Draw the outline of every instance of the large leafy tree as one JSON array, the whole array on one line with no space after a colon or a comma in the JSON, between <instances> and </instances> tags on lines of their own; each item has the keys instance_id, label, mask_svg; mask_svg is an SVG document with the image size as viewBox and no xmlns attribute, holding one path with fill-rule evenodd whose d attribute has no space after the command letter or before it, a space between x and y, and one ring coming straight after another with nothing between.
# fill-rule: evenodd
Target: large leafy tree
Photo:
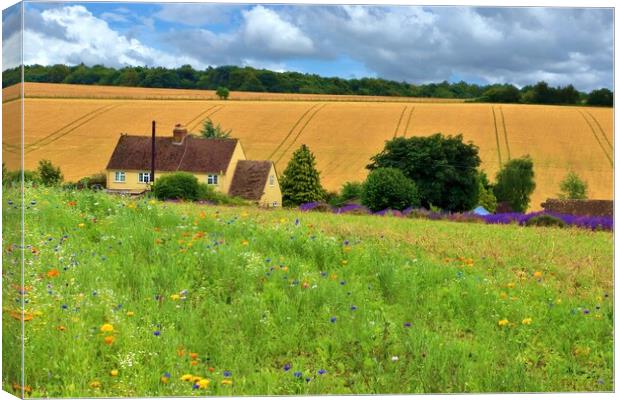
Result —
<instances>
[{"instance_id":1,"label":"large leafy tree","mask_svg":"<svg viewBox=\"0 0 620 400\"><path fill-rule=\"evenodd\" d=\"M420 196L421 204L426 207L434 206L451 211L461 211L470 210L477 205L479 186L479 177L477 169L480 164L477 146L472 143L464 143L462 135L452 136L445 136L439 133L428 137L395 138L386 142L384 150L370 159L373 162L366 167L372 171L379 168L396 168L401 170L405 176L415 182Z\"/></svg>"},{"instance_id":2,"label":"large leafy tree","mask_svg":"<svg viewBox=\"0 0 620 400\"><path fill-rule=\"evenodd\" d=\"M496 176L496 184L492 187L498 202L507 202L515 212L526 212L530 201L530 197L536 187L534 179L533 161L528 155L524 157L512 160L506 163Z\"/></svg>"},{"instance_id":3,"label":"large leafy tree","mask_svg":"<svg viewBox=\"0 0 620 400\"><path fill-rule=\"evenodd\" d=\"M320 182L320 174L316 167L316 163L315 156L305 144L295 151L292 157L283 173L280 183L282 192L284 206L296 206L300 204L309 202L320 201L324 199L326 194Z\"/></svg>"}]
</instances>

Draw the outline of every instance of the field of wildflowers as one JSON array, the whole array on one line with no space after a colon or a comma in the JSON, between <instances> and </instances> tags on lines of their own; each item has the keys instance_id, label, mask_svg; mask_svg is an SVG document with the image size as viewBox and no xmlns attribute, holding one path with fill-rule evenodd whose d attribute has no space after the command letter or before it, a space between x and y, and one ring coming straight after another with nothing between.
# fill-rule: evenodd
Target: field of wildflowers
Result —
<instances>
[{"instance_id":1,"label":"field of wildflowers","mask_svg":"<svg viewBox=\"0 0 620 400\"><path fill-rule=\"evenodd\" d=\"M298 210L266 211L248 207L224 207L115 197L95 192L77 192L43 188L25 189L25 281L21 282L19 232L20 192L6 188L3 195L3 389L35 397L85 397L148 396L489 392L608 391L613 390L613 235L609 232L578 229L526 228L516 225L458 224L445 221L302 212ZM25 382L21 384L19 341L23 325L25 337Z\"/></svg>"}]
</instances>

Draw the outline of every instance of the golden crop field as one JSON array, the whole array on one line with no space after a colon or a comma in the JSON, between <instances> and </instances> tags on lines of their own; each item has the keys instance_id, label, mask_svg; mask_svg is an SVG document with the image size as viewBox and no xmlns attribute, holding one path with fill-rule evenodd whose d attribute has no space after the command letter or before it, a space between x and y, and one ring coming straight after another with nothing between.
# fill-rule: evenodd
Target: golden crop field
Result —
<instances>
[{"instance_id":1,"label":"golden crop field","mask_svg":"<svg viewBox=\"0 0 620 400\"><path fill-rule=\"evenodd\" d=\"M539 209L542 201L557 194L559 181L572 169L588 182L590 199L611 199L613 195L613 109L607 108L465 103L457 104L390 101L346 101L298 100L294 101L250 100L177 100L30 98L26 89L25 110L25 167L34 169L40 159L48 159L61 167L67 180L75 180L104 169L120 133L150 135L151 120L157 120L158 135L170 135L175 122L185 124L192 132L199 132L201 122L207 117L227 129L232 129L233 136L240 139L249 159L273 159L279 174L283 171L293 151L305 142L315 154L324 186L329 190L337 190L345 181L364 180L369 158L381 150L385 141L396 136L421 136L439 132L452 135L462 133L465 139L479 146L483 169L493 178L500 165L510 159L529 154L534 160L537 187L531 202L531 209ZM3 157L10 169L19 159L14 145L19 141L19 126L16 119L4 119L3 126ZM20 101L3 103L4 116L18 112ZM67 85L60 85L59 91L67 91Z\"/></svg>"},{"instance_id":2,"label":"golden crop field","mask_svg":"<svg viewBox=\"0 0 620 400\"><path fill-rule=\"evenodd\" d=\"M28 82L24 85L24 97L39 98L86 98L164 100L214 100L218 99L214 90L176 89L104 86L56 84ZM458 103L463 103L463 99L419 98L382 96L336 95L247 92L230 91L229 100L317 101L388 101ZM17 84L3 90L3 102L20 96Z\"/></svg>"}]
</instances>

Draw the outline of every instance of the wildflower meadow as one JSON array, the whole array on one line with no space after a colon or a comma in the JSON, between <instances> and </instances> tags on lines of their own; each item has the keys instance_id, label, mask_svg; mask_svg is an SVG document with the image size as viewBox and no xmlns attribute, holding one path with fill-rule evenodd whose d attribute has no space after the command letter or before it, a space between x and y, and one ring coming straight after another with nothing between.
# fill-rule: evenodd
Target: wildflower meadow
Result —
<instances>
[{"instance_id":1,"label":"wildflower meadow","mask_svg":"<svg viewBox=\"0 0 620 400\"><path fill-rule=\"evenodd\" d=\"M254 395L609 391L613 390L613 233L597 230L488 224L461 224L448 221L233 207L161 202L147 198L133 199L98 192L26 187L24 195L25 247L20 246L21 192L6 187L3 194L3 389L33 397L89 397ZM24 382L21 378L20 336L24 328ZM24 281L21 275L21 255L24 259Z\"/></svg>"}]
</instances>

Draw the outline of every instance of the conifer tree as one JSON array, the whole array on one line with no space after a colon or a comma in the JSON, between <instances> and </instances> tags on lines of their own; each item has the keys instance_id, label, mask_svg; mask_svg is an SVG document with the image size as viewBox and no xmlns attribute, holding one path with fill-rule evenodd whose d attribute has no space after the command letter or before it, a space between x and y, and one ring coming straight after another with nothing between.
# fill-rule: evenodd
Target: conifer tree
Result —
<instances>
[{"instance_id":1,"label":"conifer tree","mask_svg":"<svg viewBox=\"0 0 620 400\"><path fill-rule=\"evenodd\" d=\"M316 161L314 156L308 147L304 144L299 149L295 151L284 172L280 181L283 198L283 206L297 206L304 203L324 200L326 193L321 185L319 172L316 168Z\"/></svg>"}]
</instances>

